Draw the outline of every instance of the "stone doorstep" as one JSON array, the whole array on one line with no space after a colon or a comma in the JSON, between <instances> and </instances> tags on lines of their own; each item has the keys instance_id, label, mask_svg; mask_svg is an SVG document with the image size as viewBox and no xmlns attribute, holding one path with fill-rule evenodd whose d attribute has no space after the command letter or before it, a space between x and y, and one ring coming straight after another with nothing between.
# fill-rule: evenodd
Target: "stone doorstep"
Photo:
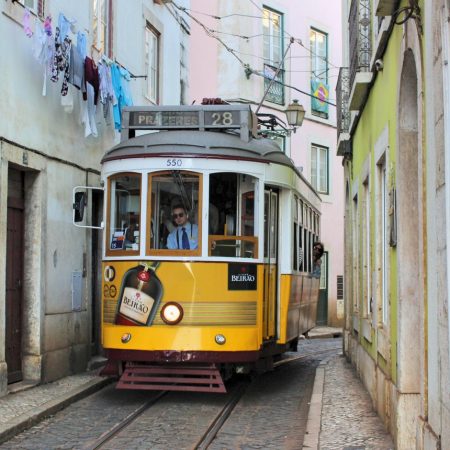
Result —
<instances>
[{"instance_id":1,"label":"stone doorstep","mask_svg":"<svg viewBox=\"0 0 450 450\"><path fill-rule=\"evenodd\" d=\"M8 394L13 394L27 390L36 386L39 385L39 382L31 380L22 380L22 381L8 385L8 386L7 390Z\"/></svg>"}]
</instances>

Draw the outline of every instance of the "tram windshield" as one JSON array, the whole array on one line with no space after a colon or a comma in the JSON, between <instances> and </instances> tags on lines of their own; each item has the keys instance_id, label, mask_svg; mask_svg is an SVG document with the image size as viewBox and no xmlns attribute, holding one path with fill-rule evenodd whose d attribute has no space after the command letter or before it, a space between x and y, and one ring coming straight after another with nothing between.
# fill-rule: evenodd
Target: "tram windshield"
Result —
<instances>
[{"instance_id":1,"label":"tram windshield","mask_svg":"<svg viewBox=\"0 0 450 450\"><path fill-rule=\"evenodd\" d=\"M172 171L168 172L160 172L149 175L149 211L150 235L149 250L154 253L160 250L170 250L180 252L199 253L201 238L201 226L199 222L201 206L201 178L198 174L182 171Z\"/></svg>"}]
</instances>

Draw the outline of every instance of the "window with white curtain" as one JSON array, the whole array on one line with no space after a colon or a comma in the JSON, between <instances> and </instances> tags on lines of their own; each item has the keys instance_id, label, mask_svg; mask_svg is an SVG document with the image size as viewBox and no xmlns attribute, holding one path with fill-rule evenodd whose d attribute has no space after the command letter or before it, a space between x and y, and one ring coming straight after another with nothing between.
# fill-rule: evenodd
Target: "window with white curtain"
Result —
<instances>
[{"instance_id":1,"label":"window with white curtain","mask_svg":"<svg viewBox=\"0 0 450 450\"><path fill-rule=\"evenodd\" d=\"M328 36L327 34L312 28L310 30L310 39L311 61L311 74L313 78L320 80L328 84L328 63L327 58Z\"/></svg>"},{"instance_id":2,"label":"window with white curtain","mask_svg":"<svg viewBox=\"0 0 450 450\"><path fill-rule=\"evenodd\" d=\"M325 194L329 194L329 170L328 166L329 156L329 148L312 144L311 149L311 183L314 188L319 192Z\"/></svg>"},{"instance_id":3,"label":"window with white curtain","mask_svg":"<svg viewBox=\"0 0 450 450\"><path fill-rule=\"evenodd\" d=\"M159 103L159 48L160 34L153 26L147 23L145 34L145 58L147 79L146 90L146 96L152 103L157 104Z\"/></svg>"},{"instance_id":4,"label":"window with white curtain","mask_svg":"<svg viewBox=\"0 0 450 450\"><path fill-rule=\"evenodd\" d=\"M107 0L92 0L92 44L100 53L109 54L108 43L108 4Z\"/></svg>"},{"instance_id":5,"label":"window with white curtain","mask_svg":"<svg viewBox=\"0 0 450 450\"><path fill-rule=\"evenodd\" d=\"M284 74L283 66L277 73L283 54L283 14L267 8L263 8L263 18L262 23L263 27L263 46L264 68L264 77L265 88L266 90L273 79L277 80L271 84L265 100L279 104L284 104Z\"/></svg>"}]
</instances>

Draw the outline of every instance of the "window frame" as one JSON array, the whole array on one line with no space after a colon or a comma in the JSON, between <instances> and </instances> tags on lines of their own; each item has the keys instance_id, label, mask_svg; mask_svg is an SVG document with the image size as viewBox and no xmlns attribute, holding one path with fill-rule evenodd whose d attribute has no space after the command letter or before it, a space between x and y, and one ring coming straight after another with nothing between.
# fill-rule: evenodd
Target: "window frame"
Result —
<instances>
[{"instance_id":1,"label":"window frame","mask_svg":"<svg viewBox=\"0 0 450 450\"><path fill-rule=\"evenodd\" d=\"M311 143L311 155L310 176L311 184L314 188L318 192L325 195L330 195L329 165L330 161L330 151L329 147L317 144ZM319 150L326 150L326 166L325 170L326 172L325 176L326 184L326 190L319 189L320 185L319 187L321 176L320 165ZM316 183L313 182L313 152L316 156L315 160L316 162L315 173L315 177Z\"/></svg>"},{"instance_id":2,"label":"window frame","mask_svg":"<svg viewBox=\"0 0 450 450\"><path fill-rule=\"evenodd\" d=\"M203 185L203 181L204 173L185 170L181 170L180 172L198 176L199 180L198 193L198 222L196 224L198 228L198 244L197 249L190 250L176 249L154 249L150 247L151 242L150 238L146 239L146 243L145 252L146 256L166 256L183 257L202 256L202 219ZM147 194L146 217L147 226L145 232L147 237L149 237L152 217L152 178L155 176L159 176L172 173L168 170L156 170L147 174Z\"/></svg>"},{"instance_id":3,"label":"window frame","mask_svg":"<svg viewBox=\"0 0 450 450\"><path fill-rule=\"evenodd\" d=\"M146 81L145 86L145 96L152 104L158 105L160 100L160 58L161 34L147 19L145 29L145 39L144 48L145 54L144 58L145 64ZM154 42L156 42L154 60L152 64L156 65L156 67L151 67L150 60L150 37L152 37ZM155 85L150 88L151 84ZM155 92L152 92L153 88Z\"/></svg>"},{"instance_id":4,"label":"window frame","mask_svg":"<svg viewBox=\"0 0 450 450\"><path fill-rule=\"evenodd\" d=\"M267 68L272 71L276 71L278 68L283 57L284 51L284 14L263 4L262 11L263 16L262 21L263 47L262 52L264 64L264 74ZM279 70L276 80L280 83L273 83L266 97L267 102L283 105L285 104L284 73L284 63ZM275 35L273 32L273 25L272 16L275 15L279 17L280 28L279 35L279 59L277 62L274 57L274 47ZM264 90L267 89L272 80L264 76ZM281 90L280 98L277 98L277 94L271 92L275 86ZM268 55L266 55L265 44L266 35L269 41L268 48ZM268 34L265 33L264 21L268 19ZM264 16L267 12L268 17Z\"/></svg>"},{"instance_id":5,"label":"window frame","mask_svg":"<svg viewBox=\"0 0 450 450\"><path fill-rule=\"evenodd\" d=\"M328 74L329 70L328 55L328 42L329 44L328 34L314 27L310 27L310 35L311 69L311 77L317 80L323 81L324 83L328 84L328 80L329 78ZM312 48L313 40L311 36L313 33L322 35L325 40L325 55L323 56L318 54L317 49L317 45L315 45L314 49ZM325 64L325 70L320 72L319 74L316 73L318 68L317 63L318 60L323 60ZM321 76L323 72L325 72L325 76ZM316 38L313 42L317 42Z\"/></svg>"},{"instance_id":6,"label":"window frame","mask_svg":"<svg viewBox=\"0 0 450 450\"><path fill-rule=\"evenodd\" d=\"M311 56L310 61L311 79L319 81L326 84L329 89L329 67L328 56L329 38L329 34L311 26L310 31L310 54ZM317 43L317 39L312 40L312 34L323 36L325 41L325 53L323 56L318 54L317 49L317 44L315 44L313 49L313 42ZM329 112L320 111L313 108L315 104L312 97L311 102L311 114L325 119L329 119ZM319 70L319 60L323 60L325 65L324 70Z\"/></svg>"},{"instance_id":7,"label":"window frame","mask_svg":"<svg viewBox=\"0 0 450 450\"><path fill-rule=\"evenodd\" d=\"M14 0L23 7L27 9L32 13L41 18L45 17L44 16L45 2L45 0ZM26 3L30 1L33 3L33 6L31 7Z\"/></svg>"},{"instance_id":8,"label":"window frame","mask_svg":"<svg viewBox=\"0 0 450 450\"><path fill-rule=\"evenodd\" d=\"M119 256L136 256L140 254L141 244L139 246L138 250L113 250L110 248L111 242L111 205L112 181L117 178L127 176L138 176L140 180L139 188L140 190L140 209L139 213L140 217L139 223L140 237L140 242L142 241L143 230L142 225L142 200L143 174L139 172L119 172L108 176L107 181L108 190L107 191L107 200L106 221L105 244L105 255L110 257Z\"/></svg>"},{"instance_id":9,"label":"window frame","mask_svg":"<svg viewBox=\"0 0 450 450\"><path fill-rule=\"evenodd\" d=\"M111 0L94 0L92 3L92 47L100 53L107 55L108 57L112 57L112 19L112 4ZM104 4L104 12L103 14L102 7ZM98 32L101 26L101 33ZM102 35L103 37L103 45L102 42Z\"/></svg>"}]
</instances>

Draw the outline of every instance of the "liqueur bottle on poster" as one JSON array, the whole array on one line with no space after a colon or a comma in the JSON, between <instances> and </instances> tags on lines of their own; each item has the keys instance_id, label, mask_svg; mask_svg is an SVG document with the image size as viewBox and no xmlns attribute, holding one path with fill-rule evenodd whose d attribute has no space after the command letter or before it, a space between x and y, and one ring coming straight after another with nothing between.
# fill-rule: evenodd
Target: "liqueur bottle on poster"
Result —
<instances>
[{"instance_id":1,"label":"liqueur bottle on poster","mask_svg":"<svg viewBox=\"0 0 450 450\"><path fill-rule=\"evenodd\" d=\"M123 277L117 310L115 323L119 325L125 325L142 326L149 325L152 321L160 303L163 293L163 287L161 282L155 272L160 262L145 262L127 271Z\"/></svg>"}]
</instances>

